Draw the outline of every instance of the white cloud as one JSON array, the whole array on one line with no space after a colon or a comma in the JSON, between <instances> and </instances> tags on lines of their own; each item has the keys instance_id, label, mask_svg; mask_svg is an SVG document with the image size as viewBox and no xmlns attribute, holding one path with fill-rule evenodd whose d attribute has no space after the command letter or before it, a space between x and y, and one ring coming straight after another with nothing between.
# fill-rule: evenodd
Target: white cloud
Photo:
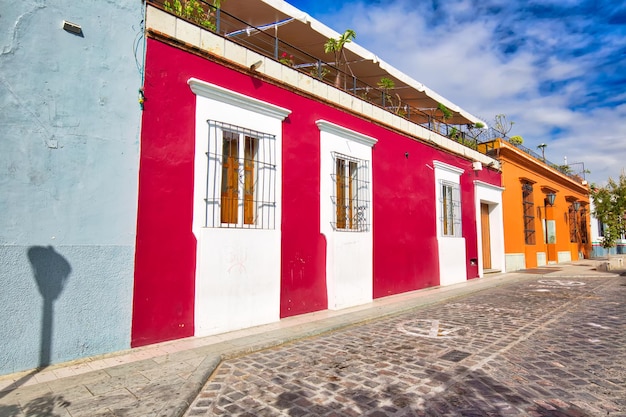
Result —
<instances>
[{"instance_id":1,"label":"white cloud","mask_svg":"<svg viewBox=\"0 0 626 417\"><path fill-rule=\"evenodd\" d=\"M555 16L539 19L515 9L517 3L489 1L477 4L469 0L452 0L440 9L432 8L433 3L397 0L393 2L366 4L359 1L348 1L339 11L327 16L319 15L319 19L341 32L348 27L356 30L358 43L391 64L468 111L491 122L494 115L503 113L515 122L512 134L522 135L527 146L534 150L539 143L547 143L546 156L561 164L565 155L570 162L585 162L585 168L593 171L588 177L591 181L602 183L610 176L617 177L624 168L626 159L626 104L611 109L601 106L606 94L589 96L605 86L594 84L595 77L603 74L602 61L615 58L616 50L626 47L624 38L611 33L587 33L590 24L587 17ZM615 102L625 102L626 93L619 90L610 98ZM485 9L502 11L498 14L484 13ZM566 3L554 1L553 6L563 7ZM578 3L570 0L566 6L573 7Z\"/></svg>"}]
</instances>

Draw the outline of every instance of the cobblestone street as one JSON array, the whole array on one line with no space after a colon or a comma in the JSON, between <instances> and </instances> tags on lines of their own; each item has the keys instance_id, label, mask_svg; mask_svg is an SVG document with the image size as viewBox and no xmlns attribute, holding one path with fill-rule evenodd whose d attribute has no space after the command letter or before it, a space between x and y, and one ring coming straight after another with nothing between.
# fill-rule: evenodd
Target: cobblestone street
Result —
<instances>
[{"instance_id":1,"label":"cobblestone street","mask_svg":"<svg viewBox=\"0 0 626 417\"><path fill-rule=\"evenodd\" d=\"M218 367L186 414L190 416L377 416L626 416L626 277L594 278L545 277L538 275L536 279L512 283L414 310L410 312L225 361Z\"/></svg>"}]
</instances>

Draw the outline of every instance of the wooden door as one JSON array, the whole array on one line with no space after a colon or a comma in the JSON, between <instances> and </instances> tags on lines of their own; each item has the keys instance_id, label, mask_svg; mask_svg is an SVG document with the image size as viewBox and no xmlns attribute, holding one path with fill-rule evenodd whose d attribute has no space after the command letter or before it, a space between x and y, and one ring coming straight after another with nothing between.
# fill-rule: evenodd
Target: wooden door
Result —
<instances>
[{"instance_id":1,"label":"wooden door","mask_svg":"<svg viewBox=\"0 0 626 417\"><path fill-rule=\"evenodd\" d=\"M481 223L482 245L482 251L483 269L491 269L491 253L490 236L489 213L489 208L488 204L481 203Z\"/></svg>"}]
</instances>

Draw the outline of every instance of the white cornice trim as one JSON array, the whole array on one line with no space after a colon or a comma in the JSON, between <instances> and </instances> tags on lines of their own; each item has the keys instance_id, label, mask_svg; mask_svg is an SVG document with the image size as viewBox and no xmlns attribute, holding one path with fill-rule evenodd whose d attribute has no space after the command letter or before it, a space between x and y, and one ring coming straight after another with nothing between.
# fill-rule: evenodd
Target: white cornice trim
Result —
<instances>
[{"instance_id":1,"label":"white cornice trim","mask_svg":"<svg viewBox=\"0 0 626 417\"><path fill-rule=\"evenodd\" d=\"M322 131L340 136L358 143L371 147L372 147L379 141L376 139L371 137L354 131L338 125L324 120L318 120L315 122L318 127L320 131Z\"/></svg>"},{"instance_id":2,"label":"white cornice trim","mask_svg":"<svg viewBox=\"0 0 626 417\"><path fill-rule=\"evenodd\" d=\"M454 166L435 160L433 162L433 166L436 168L444 170L458 175L462 175L465 171L461 168Z\"/></svg>"},{"instance_id":3,"label":"white cornice trim","mask_svg":"<svg viewBox=\"0 0 626 417\"><path fill-rule=\"evenodd\" d=\"M505 191L505 188L484 182L479 180L475 180L474 182L475 186L480 186L482 187L492 189L501 192Z\"/></svg>"},{"instance_id":4,"label":"white cornice trim","mask_svg":"<svg viewBox=\"0 0 626 417\"><path fill-rule=\"evenodd\" d=\"M194 78L190 78L187 82L194 94L225 103L241 108L278 119L283 121L292 111L272 104L237 93L207 82Z\"/></svg>"}]
</instances>

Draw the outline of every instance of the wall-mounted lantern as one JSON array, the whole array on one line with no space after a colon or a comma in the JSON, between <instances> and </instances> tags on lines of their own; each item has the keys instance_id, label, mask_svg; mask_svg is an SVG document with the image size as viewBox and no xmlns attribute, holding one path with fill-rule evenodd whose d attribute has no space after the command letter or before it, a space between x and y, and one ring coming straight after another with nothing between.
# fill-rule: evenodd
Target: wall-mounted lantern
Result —
<instances>
[{"instance_id":1,"label":"wall-mounted lantern","mask_svg":"<svg viewBox=\"0 0 626 417\"><path fill-rule=\"evenodd\" d=\"M553 206L555 201L556 195L557 194L552 193L548 193L546 196L546 201L547 205L552 206Z\"/></svg>"}]
</instances>

